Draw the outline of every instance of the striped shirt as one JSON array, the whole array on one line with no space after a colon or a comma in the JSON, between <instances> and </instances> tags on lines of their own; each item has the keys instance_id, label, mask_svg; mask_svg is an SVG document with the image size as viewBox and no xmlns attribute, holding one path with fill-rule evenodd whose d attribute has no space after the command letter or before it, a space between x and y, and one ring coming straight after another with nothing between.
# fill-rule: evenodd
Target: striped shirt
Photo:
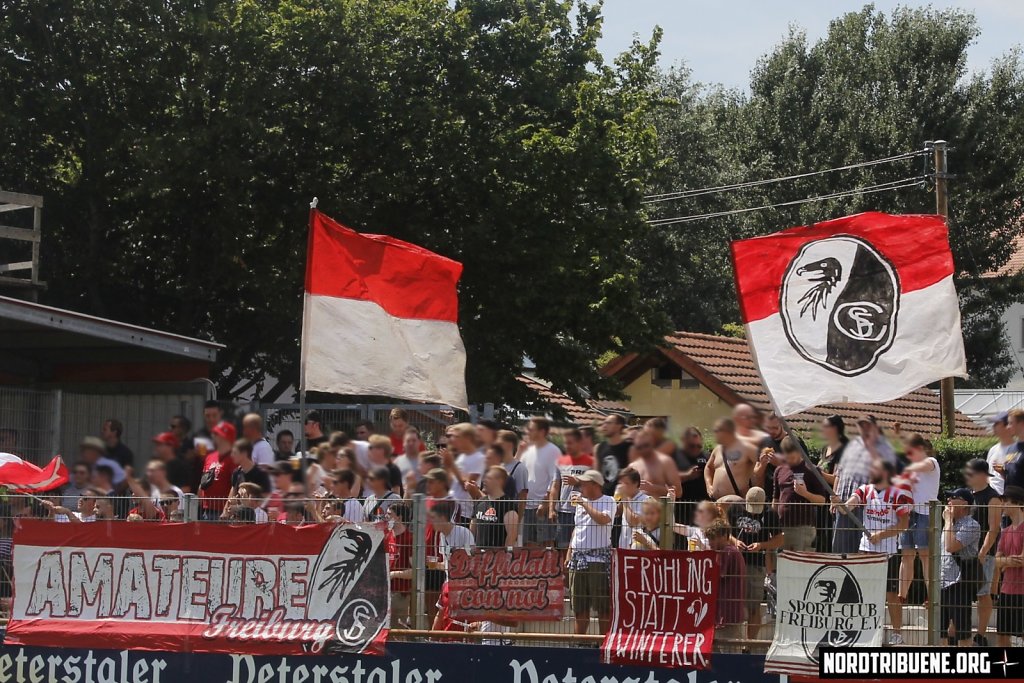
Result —
<instances>
[{"instance_id":1,"label":"striped shirt","mask_svg":"<svg viewBox=\"0 0 1024 683\"><path fill-rule=\"evenodd\" d=\"M908 515L912 510L912 502L904 492L893 486L880 491L873 485L867 484L857 488L855 494L864 507L864 526L867 532L861 537L859 551L864 552L893 554L897 552L898 537L894 535L884 539L877 543L872 543L867 535L887 530L895 526L901 517Z\"/></svg>"}]
</instances>

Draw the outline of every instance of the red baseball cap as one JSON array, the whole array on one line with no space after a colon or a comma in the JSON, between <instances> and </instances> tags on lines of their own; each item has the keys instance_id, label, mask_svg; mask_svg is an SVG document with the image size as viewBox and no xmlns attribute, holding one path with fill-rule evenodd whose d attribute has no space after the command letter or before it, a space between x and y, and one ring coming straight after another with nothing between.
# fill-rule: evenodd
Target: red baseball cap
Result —
<instances>
[{"instance_id":1,"label":"red baseball cap","mask_svg":"<svg viewBox=\"0 0 1024 683\"><path fill-rule=\"evenodd\" d=\"M235 426L229 422L221 421L211 430L213 435L221 437L230 442L235 442L237 433Z\"/></svg>"},{"instance_id":2,"label":"red baseball cap","mask_svg":"<svg viewBox=\"0 0 1024 683\"><path fill-rule=\"evenodd\" d=\"M153 437L152 442L170 446L176 450L180 445L179 439L177 437L173 432L167 431L160 433Z\"/></svg>"}]
</instances>

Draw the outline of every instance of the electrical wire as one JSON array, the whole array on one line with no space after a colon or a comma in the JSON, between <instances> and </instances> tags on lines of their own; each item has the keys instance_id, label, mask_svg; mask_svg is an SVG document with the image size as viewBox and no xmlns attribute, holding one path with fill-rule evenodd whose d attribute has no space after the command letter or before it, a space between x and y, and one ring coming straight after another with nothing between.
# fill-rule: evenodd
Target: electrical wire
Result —
<instances>
[{"instance_id":1,"label":"electrical wire","mask_svg":"<svg viewBox=\"0 0 1024 683\"><path fill-rule=\"evenodd\" d=\"M916 176L899 180L811 197L795 200L753 207L702 214L650 220L646 222L653 226L664 226L746 213L774 208L794 206L809 203L860 195L896 190L918 185L924 182L927 178L922 176Z\"/></svg>"},{"instance_id":2,"label":"electrical wire","mask_svg":"<svg viewBox=\"0 0 1024 683\"><path fill-rule=\"evenodd\" d=\"M883 158L862 162L834 168L768 179L711 187L657 194L646 195L642 204L651 204L698 196L747 188L806 178L829 173L873 166L902 160L928 154L929 150L919 150Z\"/></svg>"}]
</instances>

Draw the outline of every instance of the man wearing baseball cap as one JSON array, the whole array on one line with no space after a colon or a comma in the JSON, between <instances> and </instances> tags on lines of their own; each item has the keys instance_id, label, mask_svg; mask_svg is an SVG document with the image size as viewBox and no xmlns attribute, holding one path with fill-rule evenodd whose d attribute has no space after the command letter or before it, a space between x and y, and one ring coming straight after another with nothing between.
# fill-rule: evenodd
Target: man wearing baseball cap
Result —
<instances>
[{"instance_id":1,"label":"man wearing baseball cap","mask_svg":"<svg viewBox=\"0 0 1024 683\"><path fill-rule=\"evenodd\" d=\"M190 487L190 469L185 460L179 457L178 453L181 443L176 434L170 431L165 431L153 436L153 459L163 462L166 468L167 479L172 484L178 487Z\"/></svg>"},{"instance_id":2,"label":"man wearing baseball cap","mask_svg":"<svg viewBox=\"0 0 1024 683\"><path fill-rule=\"evenodd\" d=\"M221 421L210 430L216 449L206 456L200 483L200 492L201 518L205 521L217 521L224 509L231 487L232 474L237 466L231 456L232 449L237 435L236 428L229 422Z\"/></svg>"},{"instance_id":3,"label":"man wearing baseball cap","mask_svg":"<svg viewBox=\"0 0 1024 683\"><path fill-rule=\"evenodd\" d=\"M945 496L947 503L943 513L943 522L941 568L941 611L940 624L946 629L952 623L954 632L953 641L960 646L971 645L971 606L977 592L977 583L982 580L982 570L977 558L981 534L980 526L970 513L975 497L969 488L961 487L948 492Z\"/></svg>"},{"instance_id":4,"label":"man wearing baseball cap","mask_svg":"<svg viewBox=\"0 0 1024 683\"><path fill-rule=\"evenodd\" d=\"M992 433L999 441L990 448L986 458L990 471L990 478L989 482L998 495L1002 495L1004 488L1003 470L1005 466L1008 455L1017 450L1017 444L1015 434L1009 423L1009 412L1003 411L990 418Z\"/></svg>"},{"instance_id":5,"label":"man wearing baseball cap","mask_svg":"<svg viewBox=\"0 0 1024 683\"><path fill-rule=\"evenodd\" d=\"M964 480L973 497L974 506L971 514L978 523L982 537L978 558L985 576L978 587L977 600L978 631L974 639L975 644L987 647L987 632L993 609L991 590L995 566L994 554L999 540L1001 523L1001 503L999 495L991 484L990 467L988 460L977 458L968 461L963 471Z\"/></svg>"},{"instance_id":6,"label":"man wearing baseball cap","mask_svg":"<svg viewBox=\"0 0 1024 683\"><path fill-rule=\"evenodd\" d=\"M580 491L572 495L569 502L575 506L573 535L570 540L567 564L572 609L574 613L576 633L582 635L588 632L592 608L597 614L601 633L606 634L610 626L611 611L610 592L610 578L612 527L616 504L613 498L603 493L604 479L601 473L596 470L588 470L576 477Z\"/></svg>"}]
</instances>

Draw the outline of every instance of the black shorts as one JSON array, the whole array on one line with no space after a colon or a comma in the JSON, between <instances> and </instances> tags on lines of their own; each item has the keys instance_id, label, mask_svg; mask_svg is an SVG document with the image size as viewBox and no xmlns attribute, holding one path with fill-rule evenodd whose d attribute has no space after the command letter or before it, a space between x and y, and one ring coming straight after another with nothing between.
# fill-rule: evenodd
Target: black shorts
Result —
<instances>
[{"instance_id":1,"label":"black shorts","mask_svg":"<svg viewBox=\"0 0 1024 683\"><path fill-rule=\"evenodd\" d=\"M444 583L446 578L446 574L444 570L430 569L426 569L424 573L424 578L425 590L433 592L440 592Z\"/></svg>"},{"instance_id":2,"label":"black shorts","mask_svg":"<svg viewBox=\"0 0 1024 683\"><path fill-rule=\"evenodd\" d=\"M1010 594L1000 593L998 603L996 625L996 632L1001 635L1024 637L1024 595L1018 594Z\"/></svg>"},{"instance_id":3,"label":"black shorts","mask_svg":"<svg viewBox=\"0 0 1024 683\"><path fill-rule=\"evenodd\" d=\"M973 584L957 583L941 590L941 603L940 617L943 634L951 621L953 623L955 640L959 641L970 638L972 631L972 603L977 591Z\"/></svg>"},{"instance_id":4,"label":"black shorts","mask_svg":"<svg viewBox=\"0 0 1024 683\"><path fill-rule=\"evenodd\" d=\"M895 554L888 557L887 572L886 591L890 593L898 593L899 589L899 576L901 561L901 554Z\"/></svg>"}]
</instances>

